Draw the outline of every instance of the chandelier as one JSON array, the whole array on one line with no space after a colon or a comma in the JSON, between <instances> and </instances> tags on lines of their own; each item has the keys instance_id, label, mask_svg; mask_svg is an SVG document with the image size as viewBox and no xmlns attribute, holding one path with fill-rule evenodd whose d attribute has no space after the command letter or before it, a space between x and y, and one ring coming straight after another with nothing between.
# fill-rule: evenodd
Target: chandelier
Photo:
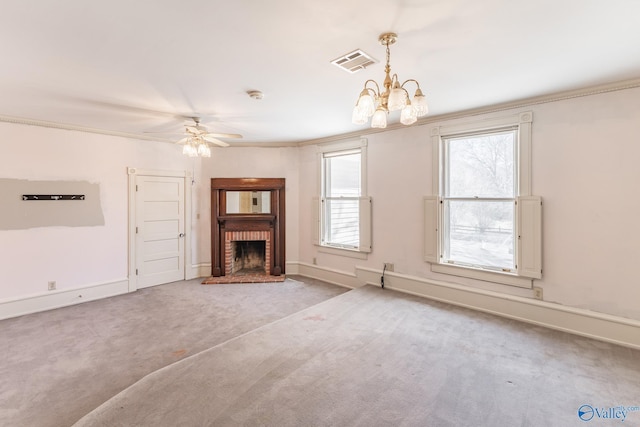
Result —
<instances>
[{"instance_id":1,"label":"chandelier","mask_svg":"<svg viewBox=\"0 0 640 427\"><path fill-rule=\"evenodd\" d=\"M371 128L387 128L387 116L390 111L401 110L400 122L404 125L410 125L416 122L418 117L425 116L428 112L426 98L422 92L419 83L413 78L400 83L397 74L390 75L390 51L389 46L395 43L398 35L394 33L385 33L379 36L379 42L386 47L386 62L385 71L386 75L382 86L385 91L380 92L380 87L375 81L370 79L366 81L353 111L352 122L359 125L365 124L371 116ZM417 87L413 99L409 100L409 95L404 86L410 82L415 83ZM369 87L370 83L376 87Z\"/></svg>"}]
</instances>

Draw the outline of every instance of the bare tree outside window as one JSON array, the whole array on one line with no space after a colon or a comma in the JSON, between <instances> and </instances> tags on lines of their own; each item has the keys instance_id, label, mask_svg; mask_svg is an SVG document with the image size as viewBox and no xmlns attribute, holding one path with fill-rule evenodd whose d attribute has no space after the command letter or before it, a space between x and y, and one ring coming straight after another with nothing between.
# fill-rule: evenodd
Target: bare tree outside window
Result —
<instances>
[{"instance_id":1,"label":"bare tree outside window","mask_svg":"<svg viewBox=\"0 0 640 427\"><path fill-rule=\"evenodd\" d=\"M516 184L516 130L504 131L444 138L445 155L444 172L444 262L504 270L511 270L515 268L514 240Z\"/></svg>"}]
</instances>

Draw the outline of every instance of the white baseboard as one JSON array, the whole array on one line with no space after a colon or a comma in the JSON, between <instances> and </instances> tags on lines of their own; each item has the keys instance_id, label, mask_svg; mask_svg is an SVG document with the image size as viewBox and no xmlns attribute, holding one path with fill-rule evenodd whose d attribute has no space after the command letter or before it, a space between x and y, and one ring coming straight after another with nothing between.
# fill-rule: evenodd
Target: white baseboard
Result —
<instances>
[{"instance_id":1,"label":"white baseboard","mask_svg":"<svg viewBox=\"0 0 640 427\"><path fill-rule=\"evenodd\" d=\"M295 275L299 274L299 263L297 262L285 262L285 267L286 275Z\"/></svg>"},{"instance_id":2,"label":"white baseboard","mask_svg":"<svg viewBox=\"0 0 640 427\"><path fill-rule=\"evenodd\" d=\"M484 312L594 339L640 350L640 321L615 316L514 295L508 295L492 291L484 290L392 272L385 272L385 288ZM355 276L351 274L304 263L298 263L300 275L309 277L352 288L368 284L379 286L382 271L368 268L357 267Z\"/></svg>"},{"instance_id":3,"label":"white baseboard","mask_svg":"<svg viewBox=\"0 0 640 427\"><path fill-rule=\"evenodd\" d=\"M191 265L190 269L187 272L186 276L186 280L195 279L193 278L210 277L211 275L211 263L203 263L201 264Z\"/></svg>"},{"instance_id":4,"label":"white baseboard","mask_svg":"<svg viewBox=\"0 0 640 427\"><path fill-rule=\"evenodd\" d=\"M77 288L54 291L23 297L11 300L0 301L0 320L53 309L68 306L99 299L128 293L128 279L123 279L117 281L95 284Z\"/></svg>"},{"instance_id":5,"label":"white baseboard","mask_svg":"<svg viewBox=\"0 0 640 427\"><path fill-rule=\"evenodd\" d=\"M310 264L298 262L286 262L287 274L298 274L307 277L324 281L333 284L351 289L358 287L363 285L354 274Z\"/></svg>"}]
</instances>

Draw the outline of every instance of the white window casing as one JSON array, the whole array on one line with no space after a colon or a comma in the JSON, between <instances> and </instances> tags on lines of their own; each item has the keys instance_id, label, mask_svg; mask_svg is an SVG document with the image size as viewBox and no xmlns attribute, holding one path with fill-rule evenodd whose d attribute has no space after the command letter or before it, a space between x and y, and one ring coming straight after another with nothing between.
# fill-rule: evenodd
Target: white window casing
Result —
<instances>
[{"instance_id":1,"label":"white window casing","mask_svg":"<svg viewBox=\"0 0 640 427\"><path fill-rule=\"evenodd\" d=\"M321 222L320 224L321 217L321 206L319 197L312 197L312 210L311 214L312 220L312 243L315 245L320 245L321 233Z\"/></svg>"},{"instance_id":2,"label":"white window casing","mask_svg":"<svg viewBox=\"0 0 640 427\"><path fill-rule=\"evenodd\" d=\"M360 225L359 230L359 246L358 250L361 252L370 253L372 250L372 201L371 197L361 197L359 200L359 221Z\"/></svg>"},{"instance_id":3,"label":"white window casing","mask_svg":"<svg viewBox=\"0 0 640 427\"><path fill-rule=\"evenodd\" d=\"M312 243L319 247L319 251L333 254L366 259L366 255L372 251L372 200L367 195L367 140L363 139L341 142L318 146L319 174L318 179L320 190L320 197L312 197ZM325 193L325 159L330 159L357 152L360 156L360 196L338 195L331 196ZM349 212L344 212L348 215L339 219L346 222L339 231L343 236L351 232L358 240L357 244L353 246L345 243L327 241L328 237L332 239L336 236L326 234L329 232L328 225L332 220L332 209L339 204L345 204L354 208L352 214L357 209L357 219L349 217ZM358 221L352 227L348 227L350 221Z\"/></svg>"},{"instance_id":4,"label":"white window casing","mask_svg":"<svg viewBox=\"0 0 640 427\"><path fill-rule=\"evenodd\" d=\"M517 114L470 122L434 127L431 132L433 165L432 196L424 197L424 261L430 263L432 272L527 288L533 287L532 279L540 279L542 275L542 222L541 197L531 196L531 134L532 112L525 112ZM442 239L444 211L440 196L443 191L443 172L442 168L443 156L442 142L444 137L469 132L486 132L515 125L518 129L517 160L517 185L515 213L514 236L517 240L515 251L516 271L499 272L465 266L452 265L448 263L442 263L443 256Z\"/></svg>"},{"instance_id":5,"label":"white window casing","mask_svg":"<svg viewBox=\"0 0 640 427\"><path fill-rule=\"evenodd\" d=\"M524 196L517 199L517 213L516 232L518 237L517 244L517 275L537 279L542 278L542 201L540 197L534 196Z\"/></svg>"},{"instance_id":6,"label":"white window casing","mask_svg":"<svg viewBox=\"0 0 640 427\"><path fill-rule=\"evenodd\" d=\"M439 241L439 208L440 198L437 196L428 196L424 198L424 259L425 261L433 264L438 263L440 258Z\"/></svg>"}]
</instances>

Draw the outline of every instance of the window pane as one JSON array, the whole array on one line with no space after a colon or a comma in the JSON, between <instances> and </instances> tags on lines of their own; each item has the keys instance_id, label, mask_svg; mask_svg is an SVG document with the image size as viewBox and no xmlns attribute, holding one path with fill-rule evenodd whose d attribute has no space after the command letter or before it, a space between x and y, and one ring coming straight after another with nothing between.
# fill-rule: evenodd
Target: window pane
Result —
<instances>
[{"instance_id":1,"label":"window pane","mask_svg":"<svg viewBox=\"0 0 640 427\"><path fill-rule=\"evenodd\" d=\"M476 201L445 201L445 216L448 220L445 226L445 261L451 261L458 263L485 267L515 269L514 252L514 202Z\"/></svg>"},{"instance_id":2,"label":"window pane","mask_svg":"<svg viewBox=\"0 0 640 427\"><path fill-rule=\"evenodd\" d=\"M341 246L355 248L359 247L359 203L357 199L325 199L325 216L327 223L325 239L325 243Z\"/></svg>"},{"instance_id":3,"label":"window pane","mask_svg":"<svg viewBox=\"0 0 640 427\"><path fill-rule=\"evenodd\" d=\"M361 184L360 182L361 174L360 170L361 156L359 152L353 154L343 155L325 158L326 171L326 197L338 197L342 196L349 197L359 197Z\"/></svg>"},{"instance_id":4,"label":"window pane","mask_svg":"<svg viewBox=\"0 0 640 427\"><path fill-rule=\"evenodd\" d=\"M515 131L446 139L446 157L447 163L445 185L445 196L450 197L507 197L511 198L515 197L514 177L514 161Z\"/></svg>"}]
</instances>

